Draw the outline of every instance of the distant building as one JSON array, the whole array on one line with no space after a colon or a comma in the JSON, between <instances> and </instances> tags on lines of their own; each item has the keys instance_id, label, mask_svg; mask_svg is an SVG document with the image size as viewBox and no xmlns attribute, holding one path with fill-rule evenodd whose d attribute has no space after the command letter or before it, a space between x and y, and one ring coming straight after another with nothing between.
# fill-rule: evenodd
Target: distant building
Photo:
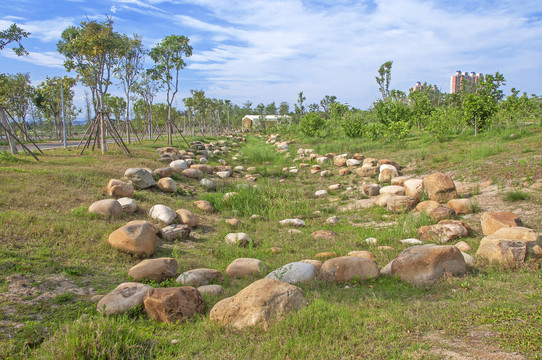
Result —
<instances>
[{"instance_id":1,"label":"distant building","mask_svg":"<svg viewBox=\"0 0 542 360\"><path fill-rule=\"evenodd\" d=\"M413 86L412 91L416 91L423 90L425 86L420 83L422 82L418 81L414 87Z\"/></svg>"},{"instance_id":2,"label":"distant building","mask_svg":"<svg viewBox=\"0 0 542 360\"><path fill-rule=\"evenodd\" d=\"M451 93L456 93L460 91L461 87L461 83L464 81L468 81L473 83L476 84L479 80L483 78L483 74L479 73L470 72L472 73L463 72L462 74L462 72L458 70L455 74L451 76L450 94Z\"/></svg>"},{"instance_id":3,"label":"distant building","mask_svg":"<svg viewBox=\"0 0 542 360\"><path fill-rule=\"evenodd\" d=\"M267 126L274 125L283 122L291 122L291 117L287 115L246 115L242 120L242 131L251 131L254 129L261 129Z\"/></svg>"},{"instance_id":4,"label":"distant building","mask_svg":"<svg viewBox=\"0 0 542 360\"><path fill-rule=\"evenodd\" d=\"M427 89L439 90L438 89L436 85L428 85L426 82L422 83L419 80L416 84L410 91L421 91Z\"/></svg>"}]
</instances>

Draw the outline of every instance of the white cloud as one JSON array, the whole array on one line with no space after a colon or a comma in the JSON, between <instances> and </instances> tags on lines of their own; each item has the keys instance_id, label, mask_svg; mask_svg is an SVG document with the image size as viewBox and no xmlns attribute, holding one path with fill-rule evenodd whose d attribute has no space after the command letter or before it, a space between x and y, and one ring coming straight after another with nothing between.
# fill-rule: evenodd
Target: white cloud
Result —
<instances>
[{"instance_id":1,"label":"white cloud","mask_svg":"<svg viewBox=\"0 0 542 360\"><path fill-rule=\"evenodd\" d=\"M111 13L115 14L117 10L116 6L114 4L110 9Z\"/></svg>"},{"instance_id":2,"label":"white cloud","mask_svg":"<svg viewBox=\"0 0 542 360\"><path fill-rule=\"evenodd\" d=\"M66 59L57 52L29 52L29 56L24 56L18 57L14 52L10 51L5 51L0 54L8 58L15 59L26 62L34 64L34 65L63 69L63 64Z\"/></svg>"},{"instance_id":3,"label":"white cloud","mask_svg":"<svg viewBox=\"0 0 542 360\"><path fill-rule=\"evenodd\" d=\"M59 40L63 30L74 24L74 18L58 17L53 19L32 21L20 22L17 25L26 31L31 33L30 37L39 39L44 42L57 41ZM0 28L6 28L11 25L12 21L0 20Z\"/></svg>"}]
</instances>

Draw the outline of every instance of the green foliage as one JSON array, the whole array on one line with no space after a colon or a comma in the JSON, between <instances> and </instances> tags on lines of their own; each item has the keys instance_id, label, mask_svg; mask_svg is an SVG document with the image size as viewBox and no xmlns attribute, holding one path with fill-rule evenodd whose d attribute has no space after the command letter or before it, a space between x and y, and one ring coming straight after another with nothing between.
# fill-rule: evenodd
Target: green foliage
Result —
<instances>
[{"instance_id":1,"label":"green foliage","mask_svg":"<svg viewBox=\"0 0 542 360\"><path fill-rule=\"evenodd\" d=\"M427 118L427 122L424 131L427 131L433 135L438 141L446 141L450 136L457 135L464 130L466 124L461 112L457 107L452 105L453 106L443 106L435 108Z\"/></svg>"},{"instance_id":2,"label":"green foliage","mask_svg":"<svg viewBox=\"0 0 542 360\"><path fill-rule=\"evenodd\" d=\"M321 115L316 113L309 113L302 117L299 127L299 131L306 136L310 137L314 137L318 135L319 131L324 127L325 121Z\"/></svg>"},{"instance_id":3,"label":"green foliage","mask_svg":"<svg viewBox=\"0 0 542 360\"><path fill-rule=\"evenodd\" d=\"M25 31L14 23L9 26L9 28L0 32L0 51L4 49L7 45L14 42L18 44L19 46L12 49L16 54L17 56L28 55L28 52L24 48L21 42L23 38L27 38L31 33Z\"/></svg>"},{"instance_id":4,"label":"green foliage","mask_svg":"<svg viewBox=\"0 0 542 360\"><path fill-rule=\"evenodd\" d=\"M378 122L383 125L382 130L384 136L396 138L403 138L407 136L411 127L411 112L406 102L406 98L404 93L392 91L392 95L385 100L381 100L376 103L374 109Z\"/></svg>"},{"instance_id":5,"label":"green foliage","mask_svg":"<svg viewBox=\"0 0 542 360\"><path fill-rule=\"evenodd\" d=\"M507 192L504 194L504 198L508 201L513 202L526 200L530 198L530 195L522 191L518 191L511 191Z\"/></svg>"}]
</instances>

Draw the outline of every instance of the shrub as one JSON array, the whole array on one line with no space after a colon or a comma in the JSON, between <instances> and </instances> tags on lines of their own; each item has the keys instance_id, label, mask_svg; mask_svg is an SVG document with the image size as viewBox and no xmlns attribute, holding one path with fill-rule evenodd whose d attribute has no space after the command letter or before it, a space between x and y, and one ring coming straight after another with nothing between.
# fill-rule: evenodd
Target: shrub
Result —
<instances>
[{"instance_id":1,"label":"shrub","mask_svg":"<svg viewBox=\"0 0 542 360\"><path fill-rule=\"evenodd\" d=\"M325 120L319 115L315 113L309 113L302 117L299 127L299 131L306 136L311 137L315 137L318 133L325 125Z\"/></svg>"}]
</instances>

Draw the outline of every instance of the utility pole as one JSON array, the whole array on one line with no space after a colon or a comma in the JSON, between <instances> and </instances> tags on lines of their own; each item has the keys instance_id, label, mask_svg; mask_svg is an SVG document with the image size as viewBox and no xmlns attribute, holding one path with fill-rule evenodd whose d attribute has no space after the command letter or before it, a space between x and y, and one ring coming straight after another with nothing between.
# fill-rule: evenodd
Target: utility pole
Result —
<instances>
[{"instance_id":1,"label":"utility pole","mask_svg":"<svg viewBox=\"0 0 542 360\"><path fill-rule=\"evenodd\" d=\"M64 107L63 88L63 80L64 79L60 78L61 90L61 109L62 113L63 131L63 146L66 150L67 146L67 140L66 127L65 116Z\"/></svg>"}]
</instances>

